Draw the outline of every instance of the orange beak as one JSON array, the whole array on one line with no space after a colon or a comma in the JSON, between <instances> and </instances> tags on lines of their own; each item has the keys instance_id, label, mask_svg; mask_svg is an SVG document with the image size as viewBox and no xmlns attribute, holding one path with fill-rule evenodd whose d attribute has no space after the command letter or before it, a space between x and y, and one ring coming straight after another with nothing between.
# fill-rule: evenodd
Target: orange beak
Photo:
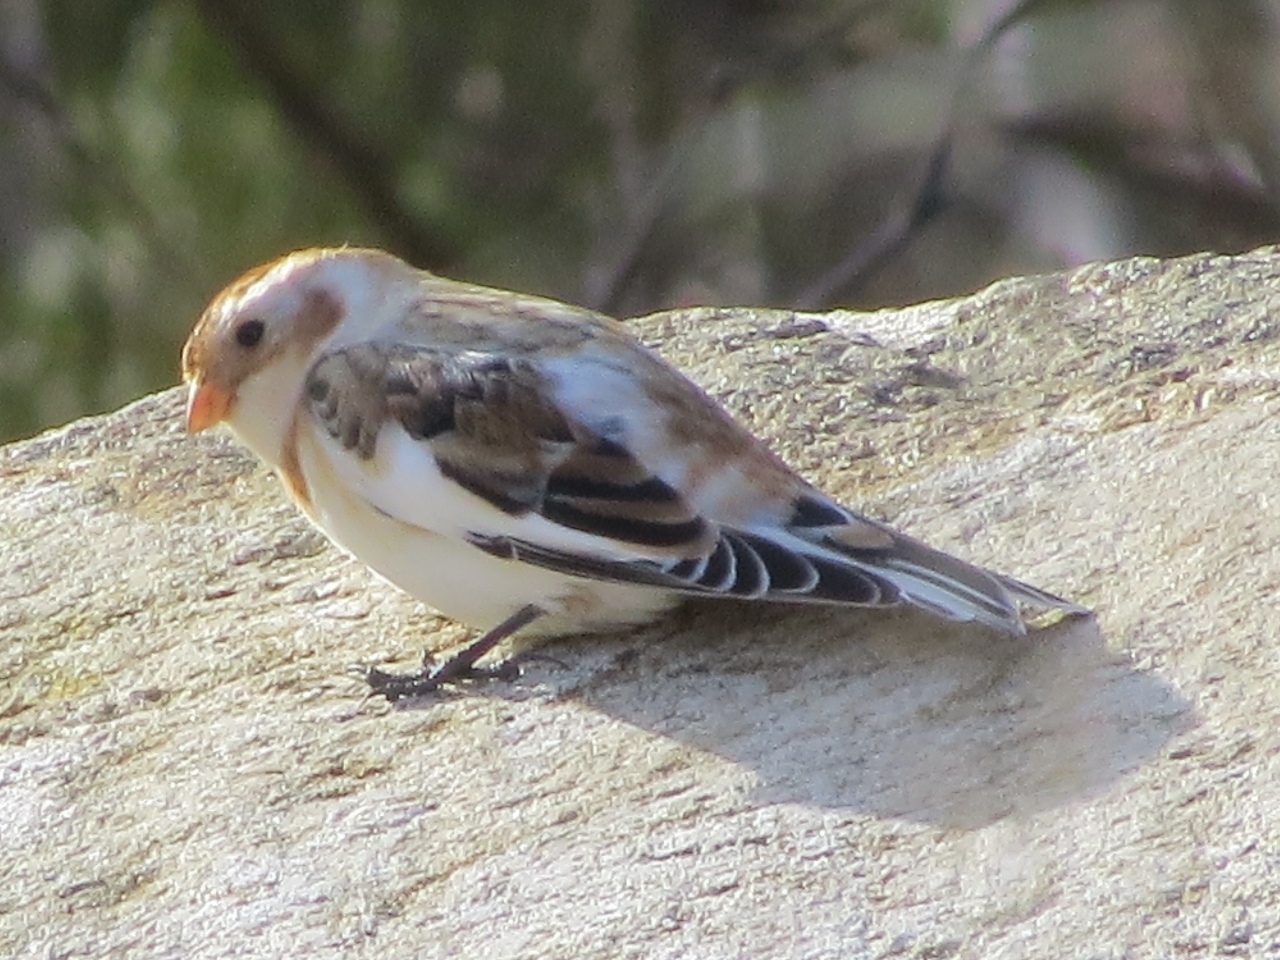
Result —
<instances>
[{"instance_id":1,"label":"orange beak","mask_svg":"<svg viewBox=\"0 0 1280 960\"><path fill-rule=\"evenodd\" d=\"M196 382L191 385L186 412L186 428L189 433L195 433L208 429L223 421L229 413L233 398L230 393L215 385L207 382Z\"/></svg>"}]
</instances>

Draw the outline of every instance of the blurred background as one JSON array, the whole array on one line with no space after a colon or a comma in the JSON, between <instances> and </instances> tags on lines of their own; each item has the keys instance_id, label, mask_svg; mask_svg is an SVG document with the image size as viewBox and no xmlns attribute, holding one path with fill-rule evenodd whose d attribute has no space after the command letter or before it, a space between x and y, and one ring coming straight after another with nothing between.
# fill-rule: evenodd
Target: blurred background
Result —
<instances>
[{"instance_id":1,"label":"blurred background","mask_svg":"<svg viewBox=\"0 0 1280 960\"><path fill-rule=\"evenodd\" d=\"M0 0L0 440L22 436L176 382L179 346L206 300L243 269L296 247L335 243L376 244L448 276L554 295L624 316L694 303L877 307L969 292L996 278L1126 255L1245 250L1280 238L1280 0L560 0L556 4L468 0L320 0L306 5L237 0Z\"/></svg>"}]
</instances>

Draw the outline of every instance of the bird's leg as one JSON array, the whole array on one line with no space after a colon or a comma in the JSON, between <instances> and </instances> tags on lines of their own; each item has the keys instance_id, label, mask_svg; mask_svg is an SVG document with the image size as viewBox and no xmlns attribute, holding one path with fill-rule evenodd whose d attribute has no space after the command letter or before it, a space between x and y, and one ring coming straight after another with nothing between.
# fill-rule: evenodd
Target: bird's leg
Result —
<instances>
[{"instance_id":1,"label":"bird's leg","mask_svg":"<svg viewBox=\"0 0 1280 960\"><path fill-rule=\"evenodd\" d=\"M373 667L364 667L361 671L372 692L384 696L393 702L403 697L418 696L433 692L443 684L466 679L489 679L512 680L519 676L519 668L511 659L489 667L476 666L477 661L504 640L545 613L542 608L534 604L528 604L440 664L433 666L429 656L425 659L423 669L415 674L399 674L386 672Z\"/></svg>"},{"instance_id":2,"label":"bird's leg","mask_svg":"<svg viewBox=\"0 0 1280 960\"><path fill-rule=\"evenodd\" d=\"M542 608L534 604L528 604L475 640L441 664L429 670L429 676L438 684L460 679L480 678L513 679L518 675L518 667L508 660L487 669L475 666L477 661L501 642L545 613Z\"/></svg>"}]
</instances>

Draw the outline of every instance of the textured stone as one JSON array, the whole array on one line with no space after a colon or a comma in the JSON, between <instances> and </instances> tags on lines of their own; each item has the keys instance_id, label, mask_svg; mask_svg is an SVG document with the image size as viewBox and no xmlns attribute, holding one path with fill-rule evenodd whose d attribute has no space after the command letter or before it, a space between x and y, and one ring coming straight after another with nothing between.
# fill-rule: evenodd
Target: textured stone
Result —
<instances>
[{"instance_id":1,"label":"textured stone","mask_svg":"<svg viewBox=\"0 0 1280 960\"><path fill-rule=\"evenodd\" d=\"M286 503L275 480L224 436L184 436L177 390L0 450L0 909L0 954L8 956L251 957L1103 957L1260 954L1280 948L1280 733L1275 597L1280 580L1275 472L1280 441L1280 255L1267 250L1244 256L1128 261L998 284L970 298L872 314L706 309L638 319L638 329L827 490L944 548L1091 605L1098 619L1057 623L1015 642L917 615L700 604L636 634L558 642L513 685L495 684L397 707L367 700L348 663L411 660L466 636L331 549Z\"/></svg>"}]
</instances>

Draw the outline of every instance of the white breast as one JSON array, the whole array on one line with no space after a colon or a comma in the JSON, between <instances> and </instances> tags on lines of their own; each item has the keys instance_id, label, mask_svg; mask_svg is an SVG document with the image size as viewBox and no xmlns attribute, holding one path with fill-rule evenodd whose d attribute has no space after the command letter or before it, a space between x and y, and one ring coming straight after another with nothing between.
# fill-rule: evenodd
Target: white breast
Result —
<instances>
[{"instance_id":1,"label":"white breast","mask_svg":"<svg viewBox=\"0 0 1280 960\"><path fill-rule=\"evenodd\" d=\"M376 457L366 462L356 458L304 418L298 429L298 460L311 494L313 519L334 541L392 583L445 615L480 629L488 629L531 602L550 613L523 632L546 635L596 631L646 621L675 602L676 596L658 589L583 580L519 562L497 559L463 540L465 532L537 538L539 526L552 526L540 518L510 518L441 475L426 445L411 440L397 424L385 425Z\"/></svg>"}]
</instances>

